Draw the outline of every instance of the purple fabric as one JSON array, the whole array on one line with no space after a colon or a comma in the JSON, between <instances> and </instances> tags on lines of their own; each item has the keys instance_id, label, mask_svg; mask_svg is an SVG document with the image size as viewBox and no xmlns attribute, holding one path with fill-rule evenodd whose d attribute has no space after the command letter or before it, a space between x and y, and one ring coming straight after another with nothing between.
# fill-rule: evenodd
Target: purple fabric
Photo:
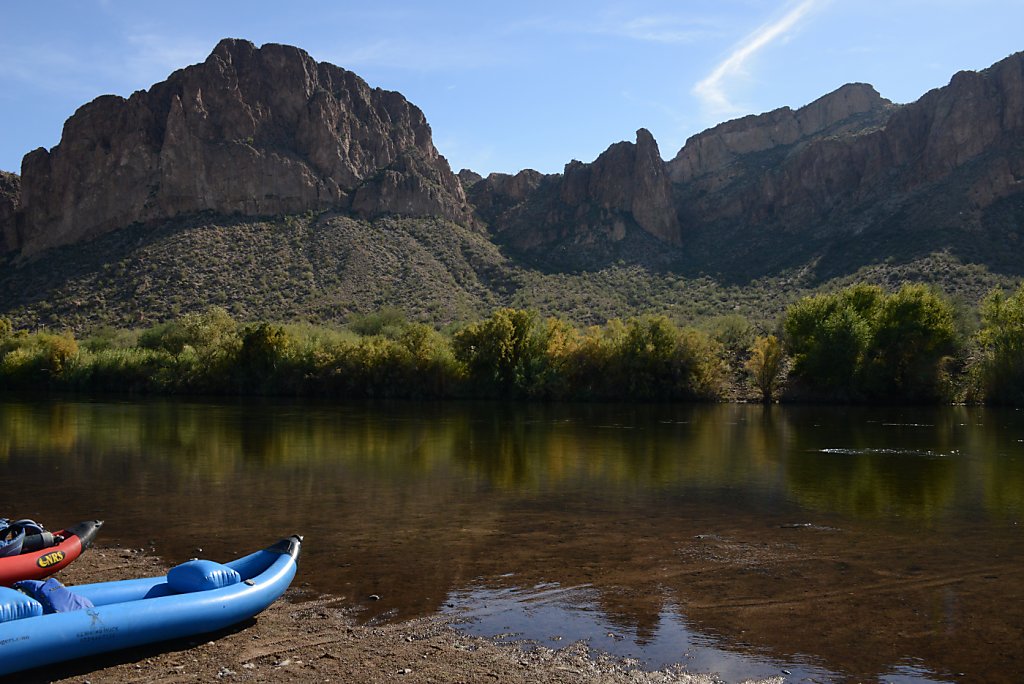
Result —
<instances>
[{"instance_id":1,"label":"purple fabric","mask_svg":"<svg viewBox=\"0 0 1024 684\"><path fill-rule=\"evenodd\" d=\"M43 607L44 614L73 611L93 607L93 603L87 598L77 595L70 589L61 584L56 578L50 578L44 581L34 580L25 580L17 582L13 586L37 600Z\"/></svg>"}]
</instances>

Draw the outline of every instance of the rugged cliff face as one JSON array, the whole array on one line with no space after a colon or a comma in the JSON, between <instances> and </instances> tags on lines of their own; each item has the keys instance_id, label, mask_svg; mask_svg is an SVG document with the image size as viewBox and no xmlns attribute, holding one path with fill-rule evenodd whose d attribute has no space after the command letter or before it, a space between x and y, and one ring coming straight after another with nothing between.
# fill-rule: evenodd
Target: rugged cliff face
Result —
<instances>
[{"instance_id":1,"label":"rugged cliff face","mask_svg":"<svg viewBox=\"0 0 1024 684\"><path fill-rule=\"evenodd\" d=\"M868 84L849 84L796 111L786 108L721 124L691 138L670 162L662 162L655 142L647 131L639 130L636 144L618 142L590 164L571 162L562 174L547 176L525 171L515 176L495 175L470 185L470 200L498 238L520 249L548 255L556 245L575 254L620 241L633 226L668 246L680 246L686 262L716 271L769 269L817 258L832 240L843 249L860 235L870 244L856 246L870 258L890 257L896 241L915 242L920 252L936 251L977 241L979 230L991 251L1018 232L1024 204L1024 53L1012 56L983 71L958 73L947 86L930 92L913 104L898 106L886 101Z\"/></svg>"},{"instance_id":2,"label":"rugged cliff face","mask_svg":"<svg viewBox=\"0 0 1024 684\"><path fill-rule=\"evenodd\" d=\"M666 243L677 245L681 242L680 229L672 199L672 187L656 142L647 130L639 129L635 143L623 142L614 144L589 165L575 160L567 164L563 174L543 175L529 169L516 175L494 174L470 186L469 197L478 212L500 239L518 248L529 250L557 244L587 247L621 241L630 229L637 229Z\"/></svg>"},{"instance_id":3,"label":"rugged cliff face","mask_svg":"<svg viewBox=\"0 0 1024 684\"><path fill-rule=\"evenodd\" d=\"M865 202L879 203L946 179L983 155L995 154L1000 160L979 178L960 189L981 207L1014 190L1014 155L1005 156L1024 131L1023 58L1018 54L981 73L964 72L955 76L947 87L932 91L913 104L897 108L879 97L870 86L849 85L793 113L787 109L727 123L692 138L669 164L671 177L678 185L686 213L704 222L730 217L752 224L767 221L810 222Z\"/></svg>"},{"instance_id":4,"label":"rugged cliff face","mask_svg":"<svg viewBox=\"0 0 1024 684\"><path fill-rule=\"evenodd\" d=\"M913 104L896 107L878 97L869 86L849 85L794 113L783 110L722 125L692 138L669 165L681 218L693 228L688 244L697 259L710 259L720 244L730 244L729 258L774 268L776 255L786 251L802 260L829 250L837 262L846 258L839 254L855 249L868 259L951 249L975 256L998 252L1000 241L1016 239L1021 212L1012 205L1024 196L1024 55L1018 53L983 71L957 73L948 86L931 91Z\"/></svg>"},{"instance_id":5,"label":"rugged cliff face","mask_svg":"<svg viewBox=\"0 0 1024 684\"><path fill-rule=\"evenodd\" d=\"M385 215L444 217L467 226L485 223L497 241L558 266L637 258L638 249L672 265L704 272L756 274L858 252L862 264L887 258L909 245L921 253L962 248L989 262L1024 235L1024 53L1014 55L981 72L964 72L912 104L895 106L865 84L849 84L797 110L786 108L725 123L690 138L670 162L664 162L652 134L641 128L634 142L615 143L591 163L569 162L561 174L544 175L532 170L482 177L465 169L456 177L434 147L423 113L397 93L373 89L350 71L316 61L298 48L225 39L207 59L128 99L106 95L84 106L68 120L58 147L28 153L19 176L0 175L0 252L16 250L27 256L128 226L208 211L227 215L268 216L331 208L363 218Z\"/></svg>"},{"instance_id":6,"label":"rugged cliff face","mask_svg":"<svg viewBox=\"0 0 1024 684\"><path fill-rule=\"evenodd\" d=\"M0 255L16 249L19 241L17 233L16 212L20 194L20 177L15 174L0 171Z\"/></svg>"},{"instance_id":7,"label":"rugged cliff face","mask_svg":"<svg viewBox=\"0 0 1024 684\"><path fill-rule=\"evenodd\" d=\"M355 74L326 63L318 63L297 47L269 44L259 48L244 40L223 40L204 63L175 72L165 81L129 97L103 96L80 108L66 123L60 144L51 150L37 149L23 160L20 205L23 229L18 246L26 255L133 224L204 211L223 214L272 215L332 208L350 211L364 217L386 214L441 216L465 223L471 222L462 187L431 142L431 131L421 111L397 93L371 88Z\"/></svg>"},{"instance_id":8,"label":"rugged cliff face","mask_svg":"<svg viewBox=\"0 0 1024 684\"><path fill-rule=\"evenodd\" d=\"M852 136L883 124L891 112L892 104L881 98L871 86L862 84L849 84L796 111L786 107L762 115L750 116L721 124L689 139L669 165L670 175L674 183L685 184L699 180L711 189L717 190L736 180L738 176L764 170L741 164L743 159L781 149L788 151L795 145L805 146L811 141L827 137Z\"/></svg>"}]
</instances>

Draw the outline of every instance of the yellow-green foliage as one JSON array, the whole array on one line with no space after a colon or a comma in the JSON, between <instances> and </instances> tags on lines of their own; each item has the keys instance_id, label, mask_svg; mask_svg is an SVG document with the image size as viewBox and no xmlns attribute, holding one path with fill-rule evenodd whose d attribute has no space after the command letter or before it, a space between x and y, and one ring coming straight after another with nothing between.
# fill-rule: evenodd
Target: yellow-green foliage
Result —
<instances>
[{"instance_id":1,"label":"yellow-green foliage","mask_svg":"<svg viewBox=\"0 0 1024 684\"><path fill-rule=\"evenodd\" d=\"M605 389L611 397L617 392L629 398L650 400L656 399L712 398L718 395L724 375L721 360L722 348L705 333L691 329L681 330L664 316L645 316L628 320L623 333L616 338L618 343L613 350L608 377L614 385Z\"/></svg>"},{"instance_id":2,"label":"yellow-green foliage","mask_svg":"<svg viewBox=\"0 0 1024 684\"><path fill-rule=\"evenodd\" d=\"M776 390L783 371L785 360L785 354L781 344L775 334L756 338L749 350L750 355L744 366L750 374L752 382L762 396L762 400L766 403L771 401Z\"/></svg>"},{"instance_id":3,"label":"yellow-green foliage","mask_svg":"<svg viewBox=\"0 0 1024 684\"><path fill-rule=\"evenodd\" d=\"M30 390L41 389L59 385L74 368L79 358L79 348L76 340L70 333L60 334L41 332L36 334L17 336L8 339L5 346L8 350L3 356L0 362L0 377L4 387Z\"/></svg>"},{"instance_id":4,"label":"yellow-green foliage","mask_svg":"<svg viewBox=\"0 0 1024 684\"><path fill-rule=\"evenodd\" d=\"M977 390L985 401L992 403L1024 404L1024 283L1009 297L1001 290L992 290L981 304L981 327L975 338L977 351L974 371Z\"/></svg>"},{"instance_id":5,"label":"yellow-green foliage","mask_svg":"<svg viewBox=\"0 0 1024 684\"><path fill-rule=\"evenodd\" d=\"M923 285L910 283L882 300L872 326L872 337L866 353L864 373L865 388L869 395L913 399L932 399L942 392L941 375L945 360L956 351L957 335L953 308L949 300Z\"/></svg>"},{"instance_id":6,"label":"yellow-green foliage","mask_svg":"<svg viewBox=\"0 0 1024 684\"><path fill-rule=\"evenodd\" d=\"M774 397L787 350L794 366L786 395L835 399L935 400L948 395L949 383L942 380L959 345L952 308L944 297L920 285L908 285L891 295L874 286L858 285L833 293L804 299L791 306L784 321L785 347L773 336L752 339L753 329L737 316L722 317L704 330L681 328L664 316L640 316L580 329L563 320L541 317L536 311L505 308L448 336L423 323L409 323L398 309L358 318L349 330L260 322L241 325L220 307L186 315L135 334L101 329L80 350L73 336L48 333L24 334L0 325L0 387L11 389L49 388L125 392L363 397L511 397L577 400L629 400L660 401L721 398L728 378L740 380L741 362L764 399ZM1009 298L994 292L984 303L975 372L987 398L994 401L1018 401L1024 378L1024 290Z\"/></svg>"},{"instance_id":7,"label":"yellow-green foliage","mask_svg":"<svg viewBox=\"0 0 1024 684\"><path fill-rule=\"evenodd\" d=\"M354 332L362 336L382 335L386 337L394 338L401 334L407 324L407 320L403 311L396 307L384 307L377 312L363 315L354 315L349 322L348 327Z\"/></svg>"},{"instance_id":8,"label":"yellow-green foliage","mask_svg":"<svg viewBox=\"0 0 1024 684\"><path fill-rule=\"evenodd\" d=\"M239 326L223 308L212 307L203 313L187 313L178 320L156 326L142 333L139 340L140 347L154 349L162 349L173 355L178 355L190 348L196 352L199 357L208 362L224 358L236 352L240 344Z\"/></svg>"}]
</instances>

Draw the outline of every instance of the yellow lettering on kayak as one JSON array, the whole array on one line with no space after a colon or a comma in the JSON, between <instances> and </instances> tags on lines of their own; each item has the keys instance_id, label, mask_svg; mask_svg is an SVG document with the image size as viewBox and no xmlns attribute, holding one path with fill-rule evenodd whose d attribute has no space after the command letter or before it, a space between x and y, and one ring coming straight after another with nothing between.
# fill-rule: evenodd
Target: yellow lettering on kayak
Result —
<instances>
[{"instance_id":1,"label":"yellow lettering on kayak","mask_svg":"<svg viewBox=\"0 0 1024 684\"><path fill-rule=\"evenodd\" d=\"M61 551L55 551L42 556L37 561L37 565L41 568L47 568L59 563L65 559L65 553Z\"/></svg>"}]
</instances>

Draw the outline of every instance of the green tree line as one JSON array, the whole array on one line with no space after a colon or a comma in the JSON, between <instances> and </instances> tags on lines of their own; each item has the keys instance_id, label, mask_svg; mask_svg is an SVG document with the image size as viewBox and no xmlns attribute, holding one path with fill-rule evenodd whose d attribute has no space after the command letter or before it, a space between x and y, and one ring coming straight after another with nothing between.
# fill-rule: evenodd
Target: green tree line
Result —
<instances>
[{"instance_id":1,"label":"green tree line","mask_svg":"<svg viewBox=\"0 0 1024 684\"><path fill-rule=\"evenodd\" d=\"M955 307L941 292L911 283L890 294L875 286L859 285L802 299L789 307L775 331L758 331L739 317L725 317L699 327L680 327L664 316L645 315L581 329L559 319L542 319L536 312L503 307L486 319L443 333L426 324L407 321L400 311L389 309L350 320L346 328L236 321L220 307L193 313L141 330L100 330L80 340L69 333L17 330L0 318L0 390L180 394L318 396L342 398L484 398L661 401L743 398L853 402L950 402L1024 403L1024 286L1012 295L993 290L974 312Z\"/></svg>"}]
</instances>

